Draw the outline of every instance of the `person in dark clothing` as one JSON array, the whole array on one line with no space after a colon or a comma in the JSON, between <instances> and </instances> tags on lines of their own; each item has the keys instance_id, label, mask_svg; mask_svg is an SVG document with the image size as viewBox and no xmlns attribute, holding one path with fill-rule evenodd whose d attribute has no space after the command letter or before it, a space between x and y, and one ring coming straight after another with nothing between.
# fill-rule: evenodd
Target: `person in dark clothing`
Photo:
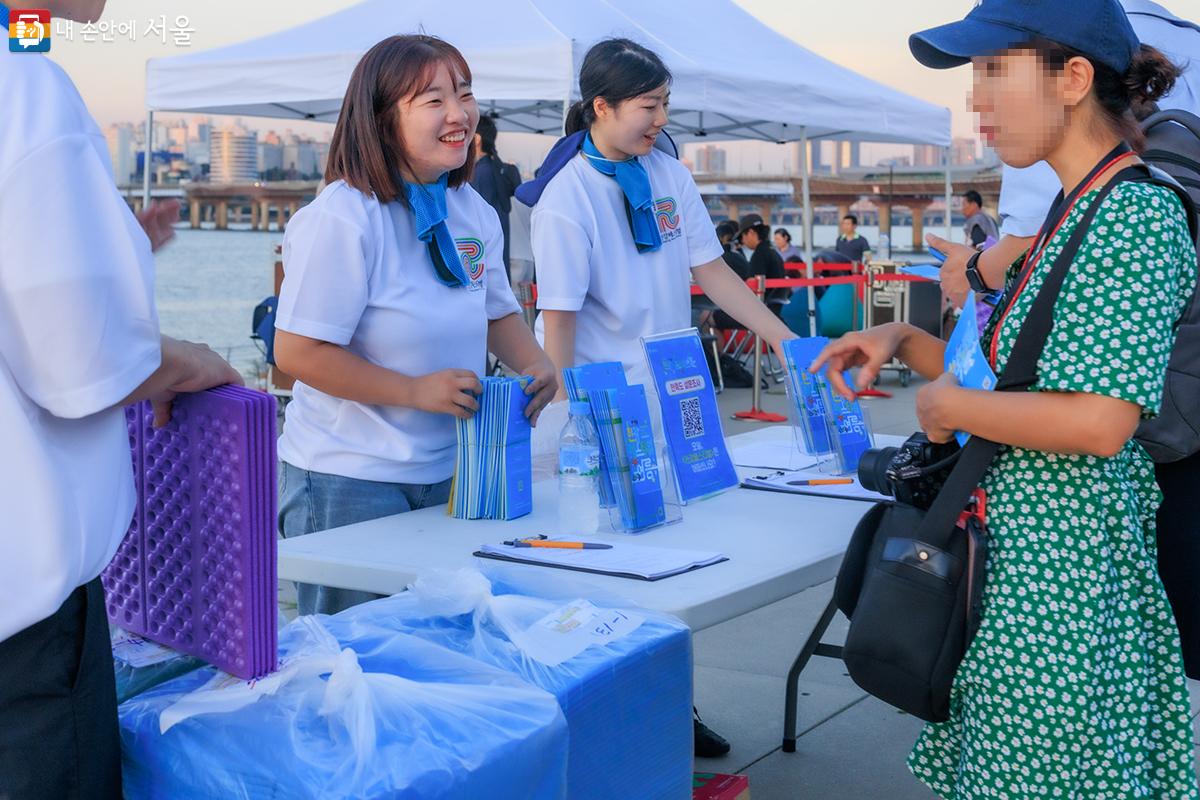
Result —
<instances>
[{"instance_id":1,"label":"person in dark clothing","mask_svg":"<svg viewBox=\"0 0 1200 800\"><path fill-rule=\"evenodd\" d=\"M742 244L751 250L750 267L752 275L761 275L770 280L786 278L783 259L770 242L771 231L768 225L760 223L745 228L741 233ZM781 308L790 298L791 290L786 288L767 289L765 298L767 305L778 314Z\"/></svg>"},{"instance_id":2,"label":"person in dark clothing","mask_svg":"<svg viewBox=\"0 0 1200 800\"><path fill-rule=\"evenodd\" d=\"M471 185L496 212L499 218L504 238L503 260L506 273L511 277L509 251L510 230L509 217L512 208L511 201L516 188L521 182L521 177L515 165L504 162L499 158L496 147L497 130L494 119L481 115L474 140L475 153L475 165Z\"/></svg>"},{"instance_id":3,"label":"person in dark clothing","mask_svg":"<svg viewBox=\"0 0 1200 800\"><path fill-rule=\"evenodd\" d=\"M738 224L732 220L724 220L716 226L716 232L723 249L723 258L727 265L743 280L748 280L753 274L750 263L733 243L739 232ZM693 306L695 310L701 310L705 312L701 317L701 325L711 323L712 327L723 330L730 330L742 327L732 317L714 306L705 295L693 297Z\"/></svg>"},{"instance_id":4,"label":"person in dark clothing","mask_svg":"<svg viewBox=\"0 0 1200 800\"><path fill-rule=\"evenodd\" d=\"M834 247L836 251L848 257L852 262L864 264L870 262L870 245L867 239L857 232L858 218L854 215L846 215L841 222L841 232Z\"/></svg>"}]
</instances>

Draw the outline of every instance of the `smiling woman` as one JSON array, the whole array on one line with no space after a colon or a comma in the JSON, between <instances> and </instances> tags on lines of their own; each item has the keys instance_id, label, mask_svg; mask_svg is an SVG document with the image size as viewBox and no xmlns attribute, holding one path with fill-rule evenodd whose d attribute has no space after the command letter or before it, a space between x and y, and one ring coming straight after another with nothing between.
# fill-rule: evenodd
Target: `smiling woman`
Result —
<instances>
[{"instance_id":1,"label":"smiling woman","mask_svg":"<svg viewBox=\"0 0 1200 800\"><path fill-rule=\"evenodd\" d=\"M533 376L527 413L534 422L555 391L554 370L521 317L502 264L503 238L497 215L468 183L474 159L469 147L479 116L467 63L453 45L429 36L396 36L379 43L364 56L353 73L331 145L326 188L289 223L284 240L284 278L277 315L276 362L298 378L279 445L281 464L280 530L286 538L446 502L456 453L455 418L470 418L476 410L488 350L521 374ZM304 584L297 596L300 613L333 613L372 595Z\"/></svg>"}]
</instances>

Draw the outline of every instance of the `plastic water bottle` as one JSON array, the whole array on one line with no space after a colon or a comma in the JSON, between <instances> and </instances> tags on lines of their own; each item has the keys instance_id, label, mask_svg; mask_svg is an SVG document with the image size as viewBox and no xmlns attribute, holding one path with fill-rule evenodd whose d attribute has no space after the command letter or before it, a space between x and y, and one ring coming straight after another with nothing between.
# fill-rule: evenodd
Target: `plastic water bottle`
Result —
<instances>
[{"instance_id":1,"label":"plastic water bottle","mask_svg":"<svg viewBox=\"0 0 1200 800\"><path fill-rule=\"evenodd\" d=\"M597 531L600 515L600 502L598 486L600 455L599 439L591 418L587 402L571 402L570 416L560 435L558 457L559 492L558 513L558 533L562 535L585 536Z\"/></svg>"}]
</instances>

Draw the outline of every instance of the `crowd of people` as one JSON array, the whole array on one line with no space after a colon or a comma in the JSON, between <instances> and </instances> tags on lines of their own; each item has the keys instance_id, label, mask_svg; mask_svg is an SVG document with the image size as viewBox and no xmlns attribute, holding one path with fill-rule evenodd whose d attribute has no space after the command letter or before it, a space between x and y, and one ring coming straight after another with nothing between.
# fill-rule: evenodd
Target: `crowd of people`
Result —
<instances>
[{"instance_id":1,"label":"crowd of people","mask_svg":"<svg viewBox=\"0 0 1200 800\"><path fill-rule=\"evenodd\" d=\"M963 195L966 244L930 240L947 254L942 286L958 302L970 280L1001 295L982 336L991 367L1001 373L1052 265L1080 225L1087 233L1053 305L1054 328L1038 361L1038 382L1026 393L964 389L944 367L945 341L900 323L849 334L830 344L820 358L837 390L852 398L842 372L856 367L859 388L871 385L882 365L898 357L929 381L918 394L916 414L929 440L947 443L957 430L1004 445L984 478L990 546L980 628L956 675L950 721L927 725L909 759L911 771L943 798L1199 797L1183 647L1157 560L1161 527L1200 542L1194 514L1161 515L1161 475L1134 433L1161 409L1175 337L1197 287L1197 256L1184 205L1171 188L1126 178L1142 144L1136 119L1155 103L1196 104L1197 71L1163 53L1200 53L1200 29L1139 0L1074 0L1066 15L1056 0L982 0L965 19L912 36L912 54L929 68L972 67L972 102L984 136L1009 167L996 224L976 191ZM561 370L584 363L621 361L631 384L648 382L640 338L692 325L691 285L698 285L721 323L754 332L777 353L794 334L776 312L785 296L756 297L745 279L784 277L786 262L801 258L788 232L755 215L714 225L690 171L664 144L672 75L659 53L629 39L602 39L584 57L563 132L532 180L521 185L496 148L496 121L480 114L469 63L450 41L414 33L384 38L361 58L350 79L331 144L325 187L287 227L274 350L279 367L298 378L280 441L279 534L288 538L447 502L455 455L455 419L474 415L489 352L517 373L531 376L527 416L535 426L547 404L565 398ZM107 623L99 577L128 527L135 499L122 406L148 398L165 424L174 395L241 381L234 370L207 347L161 336L153 296L153 252L170 241L177 204L154 205L135 217L114 186L103 138L65 72L46 59L0 53L0 85L8 105L0 127L0 424L7 447L0 489L0 575L9 599L0 604L0 798L120 797L120 757ZM530 207L530 245L538 283L536 327L525 324L508 275L508 214L514 199ZM374 596L326 586L301 585L299 613L335 613ZM81 22L99 18L105 0L12 0ZM870 262L871 246L847 214L834 250L850 262ZM1171 467L1175 496L1192 497L1200 486L1195 452ZM698 752L713 756L729 747L697 721ZM1172 597L1176 609L1196 598L1189 584ZM1156 50L1163 23L1177 36Z\"/></svg>"}]
</instances>

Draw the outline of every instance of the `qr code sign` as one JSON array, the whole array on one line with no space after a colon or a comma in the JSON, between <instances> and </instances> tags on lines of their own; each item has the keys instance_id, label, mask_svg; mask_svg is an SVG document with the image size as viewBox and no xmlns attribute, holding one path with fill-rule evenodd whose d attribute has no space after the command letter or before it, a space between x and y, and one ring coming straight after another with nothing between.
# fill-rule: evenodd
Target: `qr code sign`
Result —
<instances>
[{"instance_id":1,"label":"qr code sign","mask_svg":"<svg viewBox=\"0 0 1200 800\"><path fill-rule=\"evenodd\" d=\"M680 406L684 437L690 439L704 436L705 431L699 396L680 399Z\"/></svg>"}]
</instances>

